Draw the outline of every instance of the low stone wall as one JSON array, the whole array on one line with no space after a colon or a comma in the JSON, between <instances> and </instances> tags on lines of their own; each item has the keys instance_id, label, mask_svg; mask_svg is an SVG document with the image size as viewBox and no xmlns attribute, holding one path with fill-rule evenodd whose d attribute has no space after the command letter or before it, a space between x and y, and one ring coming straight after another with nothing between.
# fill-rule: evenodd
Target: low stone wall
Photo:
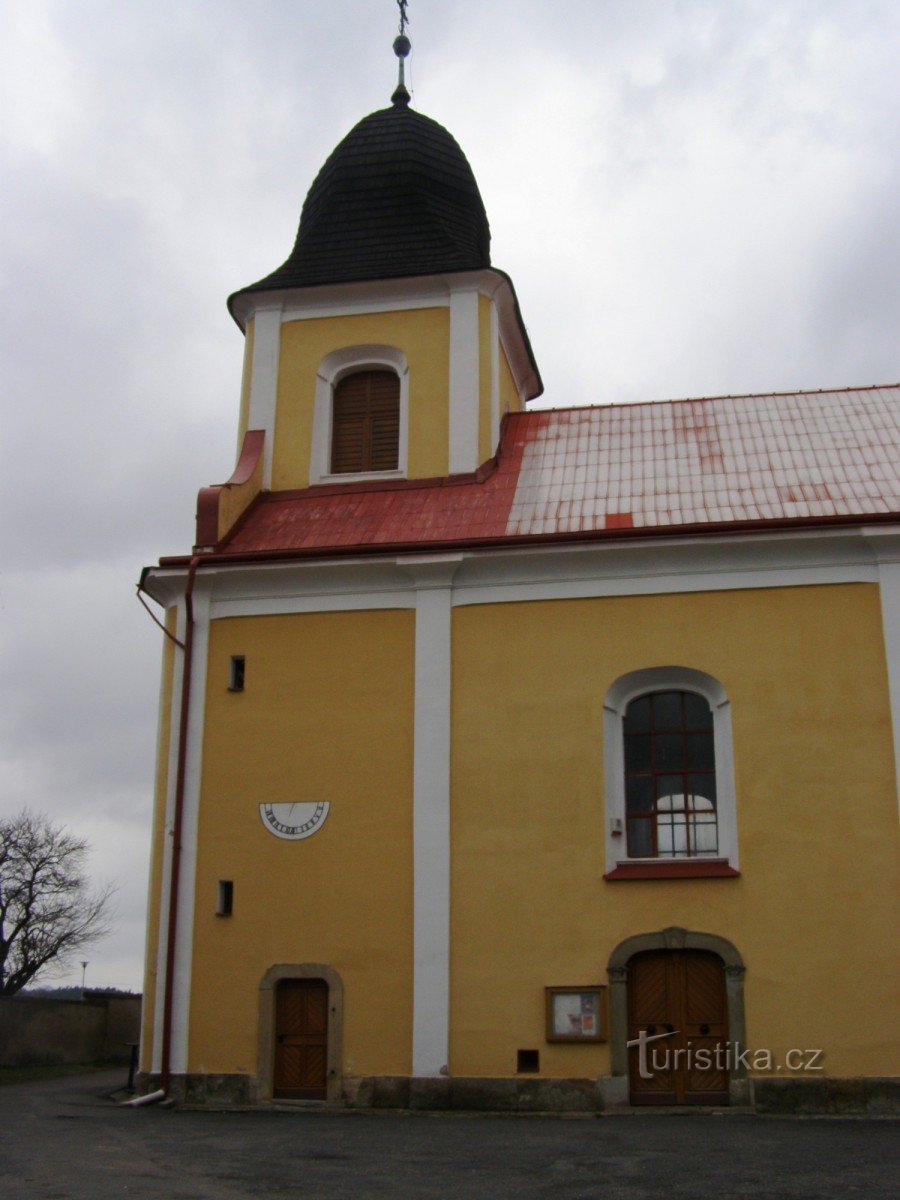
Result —
<instances>
[{"instance_id":1,"label":"low stone wall","mask_svg":"<svg viewBox=\"0 0 900 1200\"><path fill-rule=\"evenodd\" d=\"M60 1064L87 1064L110 1061L129 1062L131 1052L127 1043L137 1042L139 1037L141 1006L141 996L114 996L86 993L84 1000L59 1000L16 996L0 998L0 1066L14 1066Z\"/></svg>"}]
</instances>

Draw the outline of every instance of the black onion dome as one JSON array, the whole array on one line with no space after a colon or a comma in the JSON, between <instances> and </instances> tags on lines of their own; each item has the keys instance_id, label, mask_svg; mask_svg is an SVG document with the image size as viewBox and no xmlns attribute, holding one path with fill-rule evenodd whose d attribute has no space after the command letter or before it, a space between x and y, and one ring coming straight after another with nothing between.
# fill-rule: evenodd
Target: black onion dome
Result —
<instances>
[{"instance_id":1,"label":"black onion dome","mask_svg":"<svg viewBox=\"0 0 900 1200\"><path fill-rule=\"evenodd\" d=\"M438 123L406 106L405 96L388 108L368 115L339 143L319 172L304 202L296 243L288 260L276 271L241 291L248 292L473 270L490 266L490 231L484 207L472 169L452 135Z\"/></svg>"}]
</instances>

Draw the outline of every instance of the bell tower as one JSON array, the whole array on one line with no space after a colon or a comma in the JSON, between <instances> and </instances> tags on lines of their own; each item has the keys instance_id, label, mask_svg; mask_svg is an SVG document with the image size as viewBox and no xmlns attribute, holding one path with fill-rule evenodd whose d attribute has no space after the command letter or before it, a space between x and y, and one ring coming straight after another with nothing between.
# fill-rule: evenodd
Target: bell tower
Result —
<instances>
[{"instance_id":1,"label":"bell tower","mask_svg":"<svg viewBox=\"0 0 900 1200\"><path fill-rule=\"evenodd\" d=\"M471 474L496 454L503 414L518 411L543 389L510 277L491 265L489 224L473 172L457 142L445 128L412 108L402 72L410 40L401 34L394 47L400 61L400 80L388 107L366 116L343 138L321 168L305 199L294 248L279 269L231 295L228 308L247 338L238 436L242 458L229 486L227 515L217 488L202 493L197 543L210 548L222 539L258 490L279 491L371 483L380 487Z\"/></svg>"}]
</instances>

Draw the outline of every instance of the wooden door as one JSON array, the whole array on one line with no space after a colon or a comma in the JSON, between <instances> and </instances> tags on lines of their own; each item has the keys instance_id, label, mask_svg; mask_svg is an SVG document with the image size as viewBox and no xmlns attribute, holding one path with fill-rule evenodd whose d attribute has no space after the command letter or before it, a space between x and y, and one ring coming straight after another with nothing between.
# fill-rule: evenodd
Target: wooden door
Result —
<instances>
[{"instance_id":1,"label":"wooden door","mask_svg":"<svg viewBox=\"0 0 900 1200\"><path fill-rule=\"evenodd\" d=\"M728 1103L727 1040L728 1036L724 970L720 957L707 951L653 951L633 957L628 967L629 1042L637 1041L642 1032L647 1037L642 1057L638 1045L628 1048L631 1104L683 1105L694 1104L723 1105Z\"/></svg>"},{"instance_id":2,"label":"wooden door","mask_svg":"<svg viewBox=\"0 0 900 1200\"><path fill-rule=\"evenodd\" d=\"M328 985L321 979L288 979L279 982L276 989L275 1046L273 1093L275 1097L292 1098L324 1099L326 1094L328 1007Z\"/></svg>"}]
</instances>

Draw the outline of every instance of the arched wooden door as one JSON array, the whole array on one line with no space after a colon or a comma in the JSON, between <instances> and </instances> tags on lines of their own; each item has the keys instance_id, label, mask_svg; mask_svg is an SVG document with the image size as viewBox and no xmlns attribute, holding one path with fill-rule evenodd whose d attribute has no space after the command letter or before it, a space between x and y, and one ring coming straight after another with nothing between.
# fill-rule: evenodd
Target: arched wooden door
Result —
<instances>
[{"instance_id":1,"label":"arched wooden door","mask_svg":"<svg viewBox=\"0 0 900 1200\"><path fill-rule=\"evenodd\" d=\"M320 979L284 979L277 984L275 996L275 1048L273 1096L285 1098L321 1099L326 1097L328 1010L329 991L327 983Z\"/></svg>"},{"instance_id":2,"label":"arched wooden door","mask_svg":"<svg viewBox=\"0 0 900 1200\"><path fill-rule=\"evenodd\" d=\"M719 956L707 950L649 951L635 956L628 962L628 1025L630 1098L633 1105L727 1105L729 1101L727 1051L728 1032L724 968Z\"/></svg>"}]
</instances>

